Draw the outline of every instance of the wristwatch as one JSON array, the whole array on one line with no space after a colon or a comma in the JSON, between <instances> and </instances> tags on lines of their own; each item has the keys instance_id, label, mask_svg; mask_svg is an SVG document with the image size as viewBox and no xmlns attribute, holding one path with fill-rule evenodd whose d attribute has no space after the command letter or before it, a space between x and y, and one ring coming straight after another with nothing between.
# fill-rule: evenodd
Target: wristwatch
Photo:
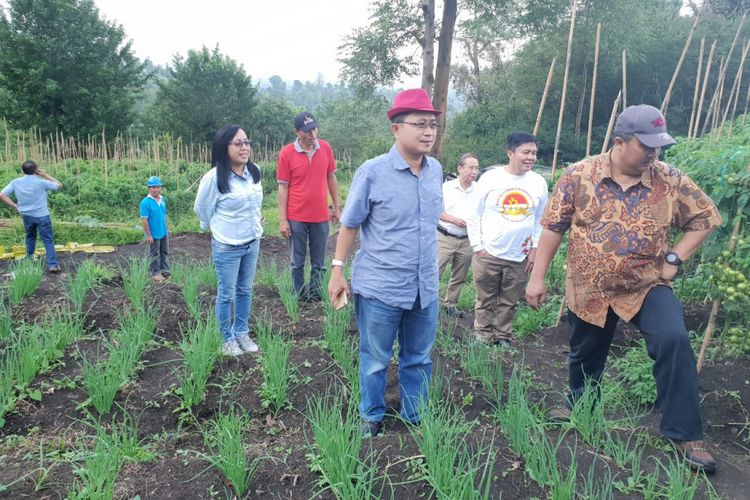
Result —
<instances>
[{"instance_id":1,"label":"wristwatch","mask_svg":"<svg viewBox=\"0 0 750 500\"><path fill-rule=\"evenodd\" d=\"M665 258L665 262L668 264L675 266L680 266L683 262L681 258L675 253L671 251L670 251L666 253Z\"/></svg>"},{"instance_id":2,"label":"wristwatch","mask_svg":"<svg viewBox=\"0 0 750 500\"><path fill-rule=\"evenodd\" d=\"M336 259L335 258L331 260L331 266L339 266L343 267L344 266L344 262L342 260Z\"/></svg>"}]
</instances>

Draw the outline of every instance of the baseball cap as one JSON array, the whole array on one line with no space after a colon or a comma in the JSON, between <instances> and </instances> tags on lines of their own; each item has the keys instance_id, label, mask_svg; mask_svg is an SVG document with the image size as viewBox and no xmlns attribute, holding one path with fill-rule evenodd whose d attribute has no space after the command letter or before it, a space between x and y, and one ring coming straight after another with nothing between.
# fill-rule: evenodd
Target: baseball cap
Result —
<instances>
[{"instance_id":1,"label":"baseball cap","mask_svg":"<svg viewBox=\"0 0 750 500\"><path fill-rule=\"evenodd\" d=\"M420 87L416 89L408 89L400 92L395 96L392 108L386 112L389 119L393 119L393 117L404 113L416 111L432 113L437 115L442 113L435 109L426 91Z\"/></svg>"},{"instance_id":2,"label":"baseball cap","mask_svg":"<svg viewBox=\"0 0 750 500\"><path fill-rule=\"evenodd\" d=\"M308 112L301 112L295 116L294 121L294 129L306 132L319 127L313 115Z\"/></svg>"},{"instance_id":3,"label":"baseball cap","mask_svg":"<svg viewBox=\"0 0 750 500\"><path fill-rule=\"evenodd\" d=\"M151 176L147 181L147 187L158 187L162 186L162 182L158 176Z\"/></svg>"},{"instance_id":4,"label":"baseball cap","mask_svg":"<svg viewBox=\"0 0 750 500\"><path fill-rule=\"evenodd\" d=\"M675 144L676 142L671 135L667 133L666 121L664 115L656 108L649 105L642 104L628 107L618 117L615 127L615 131L633 134L643 145L652 148L662 147Z\"/></svg>"}]
</instances>

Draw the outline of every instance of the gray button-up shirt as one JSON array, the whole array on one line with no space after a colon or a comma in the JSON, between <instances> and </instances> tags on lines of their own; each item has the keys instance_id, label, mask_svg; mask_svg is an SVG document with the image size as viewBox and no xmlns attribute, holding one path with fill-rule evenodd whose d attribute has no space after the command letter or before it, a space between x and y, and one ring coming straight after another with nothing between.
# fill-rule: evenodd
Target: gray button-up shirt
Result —
<instances>
[{"instance_id":1,"label":"gray button-up shirt","mask_svg":"<svg viewBox=\"0 0 750 500\"><path fill-rule=\"evenodd\" d=\"M353 292L367 298L374 298L394 307L412 309L418 293L422 309L438 299L438 273L436 228L442 208L442 165L432 157L425 157L420 175L415 176L394 144L389 153L364 162L356 171L341 218L341 224L351 228L361 227L360 248L354 259L352 278Z\"/></svg>"}]
</instances>

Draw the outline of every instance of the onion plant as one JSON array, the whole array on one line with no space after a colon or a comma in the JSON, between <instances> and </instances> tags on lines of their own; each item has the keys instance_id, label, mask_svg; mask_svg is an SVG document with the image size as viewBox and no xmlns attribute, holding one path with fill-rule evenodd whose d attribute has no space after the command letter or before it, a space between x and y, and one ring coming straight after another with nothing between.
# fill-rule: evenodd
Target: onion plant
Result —
<instances>
[{"instance_id":1,"label":"onion plant","mask_svg":"<svg viewBox=\"0 0 750 500\"><path fill-rule=\"evenodd\" d=\"M75 276L68 275L67 280L67 286L68 296L72 303L77 314L81 315L83 312L83 307L86 295L88 291L94 284L96 280L96 276L94 270L94 264L92 260L86 260L76 268Z\"/></svg>"},{"instance_id":2,"label":"onion plant","mask_svg":"<svg viewBox=\"0 0 750 500\"><path fill-rule=\"evenodd\" d=\"M39 285L43 274L43 260L36 260L32 258L24 258L12 264L11 269L13 276L9 291L9 297L11 304L19 304L23 298L34 292Z\"/></svg>"},{"instance_id":3,"label":"onion plant","mask_svg":"<svg viewBox=\"0 0 750 500\"><path fill-rule=\"evenodd\" d=\"M467 372L469 376L480 381L485 390L490 394L493 399L493 403L497 405L501 405L504 386L504 377L502 360L495 356L496 352L494 349L489 349L485 346L475 343L468 343L461 351L461 364Z\"/></svg>"},{"instance_id":4,"label":"onion plant","mask_svg":"<svg viewBox=\"0 0 750 500\"><path fill-rule=\"evenodd\" d=\"M184 365L177 371L177 378L179 386L178 391L182 398L182 406L189 409L200 403L205 399L207 381L212 371L219 354L221 339L216 333L218 329L214 315L206 317L198 318L194 324L184 333L180 342L180 349Z\"/></svg>"},{"instance_id":5,"label":"onion plant","mask_svg":"<svg viewBox=\"0 0 750 500\"><path fill-rule=\"evenodd\" d=\"M294 292L290 269L282 269L277 272L275 283L280 299L292 321L296 323L299 318L299 296Z\"/></svg>"},{"instance_id":6,"label":"onion plant","mask_svg":"<svg viewBox=\"0 0 750 500\"><path fill-rule=\"evenodd\" d=\"M308 398L306 414L311 424L314 443L313 448L317 453L317 465L322 475L320 482L321 489L318 494L330 491L338 499L362 499L381 498L381 491L376 491L378 480L373 456L369 453L364 460L360 459L360 452L363 440L359 426L360 419L356 406L352 401L345 403L343 395L339 392L332 392L327 390L323 397Z\"/></svg>"},{"instance_id":7,"label":"onion plant","mask_svg":"<svg viewBox=\"0 0 750 500\"><path fill-rule=\"evenodd\" d=\"M288 360L292 347L291 341L284 338L281 332L274 331L270 322L262 320L257 322L258 326L257 331L258 341L263 353L259 360L264 380L260 388L262 406L271 410L273 416L289 405L287 395L294 367L289 366Z\"/></svg>"},{"instance_id":8,"label":"onion plant","mask_svg":"<svg viewBox=\"0 0 750 500\"><path fill-rule=\"evenodd\" d=\"M348 306L336 311L327 299L324 305L326 314L323 324L323 334L329 351L348 382L351 398L359 398L359 362L358 349L348 332L354 309Z\"/></svg>"},{"instance_id":9,"label":"onion plant","mask_svg":"<svg viewBox=\"0 0 750 500\"><path fill-rule=\"evenodd\" d=\"M149 282L149 261L143 257L130 256L127 269L121 268L120 272L123 282L125 294L136 309L145 309L145 298L146 288Z\"/></svg>"},{"instance_id":10,"label":"onion plant","mask_svg":"<svg viewBox=\"0 0 750 500\"><path fill-rule=\"evenodd\" d=\"M6 342L12 338L13 332L13 324L10 309L6 303L4 294L0 291L0 342Z\"/></svg>"},{"instance_id":11,"label":"onion plant","mask_svg":"<svg viewBox=\"0 0 750 500\"><path fill-rule=\"evenodd\" d=\"M243 498L248 490L262 459L258 458L251 461L248 457L245 448L245 434L249 424L249 417L243 408L234 408L229 411L221 414L206 427L203 431L204 440L208 446L214 450L211 455L199 454L202 458L210 463L220 471L233 488L237 498Z\"/></svg>"}]
</instances>

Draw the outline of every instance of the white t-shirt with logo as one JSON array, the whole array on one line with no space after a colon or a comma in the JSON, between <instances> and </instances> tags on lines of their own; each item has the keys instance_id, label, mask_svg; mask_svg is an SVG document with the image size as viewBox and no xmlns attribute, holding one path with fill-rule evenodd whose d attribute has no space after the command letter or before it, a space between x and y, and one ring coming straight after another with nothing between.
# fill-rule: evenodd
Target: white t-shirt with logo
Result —
<instances>
[{"instance_id":1,"label":"white t-shirt with logo","mask_svg":"<svg viewBox=\"0 0 750 500\"><path fill-rule=\"evenodd\" d=\"M503 167L498 167L483 173L475 188L475 209L467 221L467 227L470 244L475 252L483 249L495 257L516 262L522 262L533 248L537 246L541 232L540 220L548 197L547 181L540 175L530 170L522 175L512 175Z\"/></svg>"}]
</instances>

